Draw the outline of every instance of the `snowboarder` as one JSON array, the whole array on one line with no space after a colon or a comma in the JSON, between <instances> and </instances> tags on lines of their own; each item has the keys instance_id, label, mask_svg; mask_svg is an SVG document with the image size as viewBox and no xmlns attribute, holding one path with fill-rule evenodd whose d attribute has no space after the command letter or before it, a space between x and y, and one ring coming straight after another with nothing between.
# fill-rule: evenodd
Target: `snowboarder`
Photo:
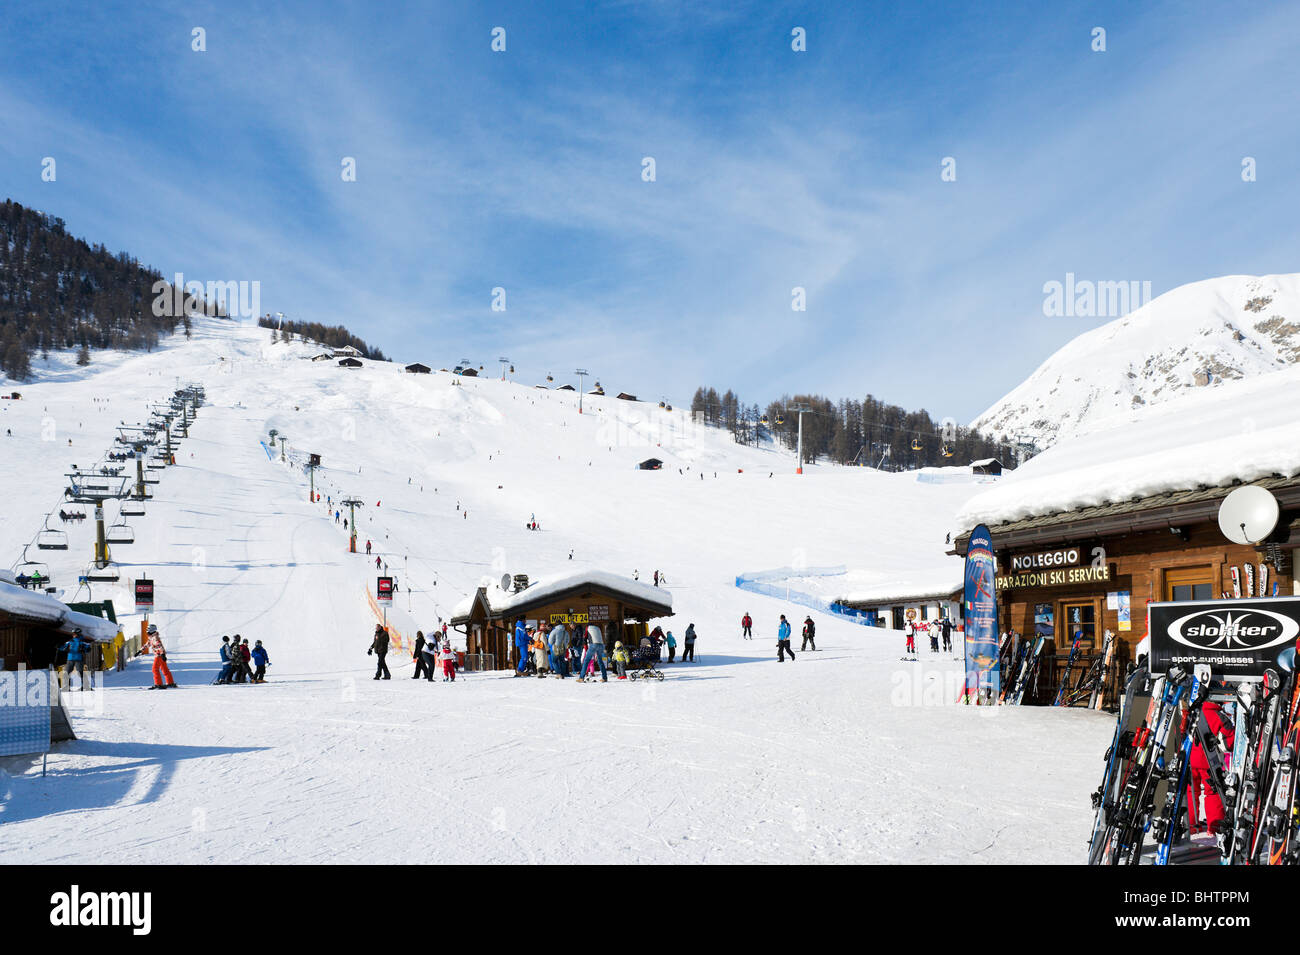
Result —
<instances>
[{"instance_id":1,"label":"snowboarder","mask_svg":"<svg viewBox=\"0 0 1300 955\"><path fill-rule=\"evenodd\" d=\"M172 688L176 686L166 661L166 653L157 626L149 623L147 630L147 639L145 649L154 654L154 661L152 670L154 681L153 689Z\"/></svg>"},{"instance_id":2,"label":"snowboarder","mask_svg":"<svg viewBox=\"0 0 1300 955\"><path fill-rule=\"evenodd\" d=\"M815 643L815 625L810 616L807 616L804 622L801 635L802 636L801 651L808 650L810 646L814 652L816 650Z\"/></svg>"},{"instance_id":3,"label":"snowboarder","mask_svg":"<svg viewBox=\"0 0 1300 955\"><path fill-rule=\"evenodd\" d=\"M386 656L389 646L389 636L382 625L376 624L371 646L367 651L367 655L375 654L377 658L377 666L376 673L373 679L377 680L384 679L391 679L391 675L386 664Z\"/></svg>"},{"instance_id":4,"label":"snowboarder","mask_svg":"<svg viewBox=\"0 0 1300 955\"><path fill-rule=\"evenodd\" d=\"M792 662L796 659L791 644L791 637L792 629L784 614L780 615L780 621L778 629L778 662L784 662L784 654L789 653Z\"/></svg>"},{"instance_id":5,"label":"snowboarder","mask_svg":"<svg viewBox=\"0 0 1300 955\"><path fill-rule=\"evenodd\" d=\"M263 645L261 639L255 641L255 645L251 652L251 657L256 669L252 677L252 682L257 683L265 683L265 668L270 665L269 656Z\"/></svg>"},{"instance_id":6,"label":"snowboarder","mask_svg":"<svg viewBox=\"0 0 1300 955\"><path fill-rule=\"evenodd\" d=\"M742 635L744 639L752 639L752 619L747 611L742 618L741 622L742 626Z\"/></svg>"},{"instance_id":7,"label":"snowboarder","mask_svg":"<svg viewBox=\"0 0 1300 955\"><path fill-rule=\"evenodd\" d=\"M696 638L696 634L694 624L690 623L684 635L684 645L682 657L682 662L694 662L694 653Z\"/></svg>"}]
</instances>

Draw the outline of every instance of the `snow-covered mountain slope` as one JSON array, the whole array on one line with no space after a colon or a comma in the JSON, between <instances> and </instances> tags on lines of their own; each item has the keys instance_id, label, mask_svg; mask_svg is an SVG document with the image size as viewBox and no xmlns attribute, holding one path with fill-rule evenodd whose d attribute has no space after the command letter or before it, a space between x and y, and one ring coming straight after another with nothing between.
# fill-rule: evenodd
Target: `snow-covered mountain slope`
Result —
<instances>
[{"instance_id":1,"label":"snow-covered mountain slope","mask_svg":"<svg viewBox=\"0 0 1300 955\"><path fill-rule=\"evenodd\" d=\"M817 466L796 477L790 454L736 446L728 436L653 405L587 397L578 416L575 395L496 380L405 374L399 365L367 363L358 371L306 360L317 348L271 343L265 330L198 321L192 342L177 338L150 355L98 356L87 370L61 364L1 408L0 477L11 505L0 511L0 552L14 560L58 499L70 463L89 464L109 445L119 419L136 420L181 382L202 381L209 400L135 528L136 543L114 549L125 578L150 575L158 589L155 613L180 690L150 693L147 661L135 661L73 718L81 740L56 747L48 776L0 759L0 859L18 864L109 857L121 862L295 862L1072 861L1091 824L1088 799L1111 728L1101 713L956 708L959 660L901 664L899 637L817 615L819 651L782 666L774 661L778 614L802 619L801 607L736 589L734 575L758 567L829 564L912 577L943 557L943 536L974 485L930 485L907 475ZM519 572L538 578L584 568L649 578L662 570L673 599L672 631L696 624L700 663L672 666L657 685L516 680L505 673L467 674L454 686L414 680L400 651L389 656L393 681L375 681L367 648L375 619L365 595L377 572L373 559L347 553L345 532L325 505L308 502L307 476L293 463L308 451L323 455L316 488L329 496L356 495L361 533L399 581L390 620L429 630L484 579ZM273 664L264 686L211 687L221 634L265 640ZM91 525L68 526L69 551L39 551L60 585L72 580L90 556ZM113 597L128 627L138 627L127 589L93 585L94 598ZM289 462L262 447L271 427L288 436ZM430 841L423 806L435 806L446 834ZM1050 752L1060 763L1046 773L1025 752ZM755 619L755 640L742 640L738 620L747 610ZM634 467L652 454L666 463L658 472ZM409 355L437 369L439 356Z\"/></svg>"},{"instance_id":2,"label":"snow-covered mountain slope","mask_svg":"<svg viewBox=\"0 0 1300 955\"><path fill-rule=\"evenodd\" d=\"M1081 335L1053 354L1025 381L972 422L972 427L1011 441L1026 437L1043 449L1062 438L1095 430L1104 420L1156 405L1186 391L1217 388L1226 382L1272 372L1300 359L1300 274L1261 276L1227 276L1189 284L1169 291L1128 314Z\"/></svg>"},{"instance_id":3,"label":"snow-covered mountain slope","mask_svg":"<svg viewBox=\"0 0 1300 955\"><path fill-rule=\"evenodd\" d=\"M1121 502L1169 491L1227 485L1236 481L1252 481L1276 475L1292 476L1300 472L1300 424L1294 408L1300 392L1300 364L1245 380L1229 382L1217 389L1201 389L1172 396L1167 402L1138 414L1104 420L1092 432L1060 442L1013 471L1006 473L997 485L971 498L959 509L956 528L964 533L980 522L994 524L1112 502Z\"/></svg>"}]
</instances>

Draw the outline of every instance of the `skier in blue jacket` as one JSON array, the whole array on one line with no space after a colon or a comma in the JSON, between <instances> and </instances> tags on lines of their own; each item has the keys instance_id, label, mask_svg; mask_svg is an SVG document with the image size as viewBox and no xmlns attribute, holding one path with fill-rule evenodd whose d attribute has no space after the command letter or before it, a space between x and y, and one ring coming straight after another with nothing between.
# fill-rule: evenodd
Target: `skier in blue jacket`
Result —
<instances>
[{"instance_id":1,"label":"skier in blue jacket","mask_svg":"<svg viewBox=\"0 0 1300 955\"><path fill-rule=\"evenodd\" d=\"M229 642L229 636L223 636L220 651L220 657L222 666L218 676L215 682L218 684L230 684L232 679L234 666L233 659Z\"/></svg>"},{"instance_id":2,"label":"skier in blue jacket","mask_svg":"<svg viewBox=\"0 0 1300 955\"><path fill-rule=\"evenodd\" d=\"M81 690L86 689L85 658L93 647L93 642L83 639L81 631L78 627L72 631L72 638L58 649L68 652L64 670L68 690L71 690L71 682L74 671L79 672L81 677Z\"/></svg>"},{"instance_id":3,"label":"skier in blue jacket","mask_svg":"<svg viewBox=\"0 0 1300 955\"><path fill-rule=\"evenodd\" d=\"M788 653L792 662L796 658L790 642L792 629L784 614L780 615L780 623L778 629L778 662L784 662L784 654Z\"/></svg>"},{"instance_id":4,"label":"skier in blue jacket","mask_svg":"<svg viewBox=\"0 0 1300 955\"><path fill-rule=\"evenodd\" d=\"M525 674L529 652L529 639L525 626L523 618L519 618L516 623L514 638L517 651L518 662L515 677L521 676Z\"/></svg>"},{"instance_id":5,"label":"skier in blue jacket","mask_svg":"<svg viewBox=\"0 0 1300 955\"><path fill-rule=\"evenodd\" d=\"M251 657L256 669L251 682L258 683L265 682L265 668L270 665L269 656L262 644L262 640L256 640L254 649L251 652Z\"/></svg>"}]
</instances>

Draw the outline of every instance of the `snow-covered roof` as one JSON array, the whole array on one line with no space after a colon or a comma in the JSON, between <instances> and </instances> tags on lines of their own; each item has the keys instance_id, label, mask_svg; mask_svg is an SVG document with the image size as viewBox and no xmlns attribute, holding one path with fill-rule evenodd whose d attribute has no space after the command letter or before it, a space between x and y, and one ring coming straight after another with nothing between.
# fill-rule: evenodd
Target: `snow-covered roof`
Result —
<instances>
[{"instance_id":1,"label":"snow-covered roof","mask_svg":"<svg viewBox=\"0 0 1300 955\"><path fill-rule=\"evenodd\" d=\"M1300 474L1300 420L1294 415L1294 397L1300 393L1300 365L1228 384L1213 390L1190 392L1139 413L1116 416L1087 434L1062 441L1003 477L997 487L972 497L957 514L957 531L964 533L980 523L997 524L1103 504L1123 502L1169 492L1255 481L1277 475L1291 477Z\"/></svg>"},{"instance_id":2,"label":"snow-covered roof","mask_svg":"<svg viewBox=\"0 0 1300 955\"><path fill-rule=\"evenodd\" d=\"M58 599L46 594L21 588L0 578L0 610L20 618L35 621L53 628L69 631L74 627L81 627L84 636L102 642L111 642L116 635L117 626L108 620L75 611Z\"/></svg>"},{"instance_id":3,"label":"snow-covered roof","mask_svg":"<svg viewBox=\"0 0 1300 955\"><path fill-rule=\"evenodd\" d=\"M577 588L589 586L601 587L625 594L632 598L652 605L672 608L672 594L666 588L653 586L630 578L603 571L589 569L562 574L549 575L531 580L527 588L519 592L505 591L495 583L484 590L490 612L494 615L507 615L516 607L535 603ZM472 594L454 606L451 619L458 621L469 616L476 595Z\"/></svg>"},{"instance_id":4,"label":"snow-covered roof","mask_svg":"<svg viewBox=\"0 0 1300 955\"><path fill-rule=\"evenodd\" d=\"M894 576L855 587L836 598L836 602L852 607L861 607L877 604L912 602L946 599L963 588L963 561L959 558L946 558L942 561L950 566L943 568L936 567L933 572L919 572L910 576Z\"/></svg>"}]
</instances>

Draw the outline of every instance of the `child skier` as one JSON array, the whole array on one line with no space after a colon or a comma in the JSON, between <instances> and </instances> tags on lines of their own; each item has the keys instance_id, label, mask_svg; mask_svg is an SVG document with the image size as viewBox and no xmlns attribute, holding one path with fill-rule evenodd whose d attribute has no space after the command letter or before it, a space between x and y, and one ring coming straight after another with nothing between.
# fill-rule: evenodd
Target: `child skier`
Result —
<instances>
[{"instance_id":1,"label":"child skier","mask_svg":"<svg viewBox=\"0 0 1300 955\"><path fill-rule=\"evenodd\" d=\"M616 641L613 653L613 659L615 667L618 680L627 680L626 668L630 661L629 654L620 641Z\"/></svg>"},{"instance_id":2,"label":"child skier","mask_svg":"<svg viewBox=\"0 0 1300 955\"><path fill-rule=\"evenodd\" d=\"M906 624L905 630L906 636L906 653L915 654L915 624L909 619Z\"/></svg>"},{"instance_id":3,"label":"child skier","mask_svg":"<svg viewBox=\"0 0 1300 955\"><path fill-rule=\"evenodd\" d=\"M265 683L265 668L270 665L269 657L260 639L255 642L255 646L251 652L251 657L256 669L253 675L252 683Z\"/></svg>"},{"instance_id":4,"label":"child skier","mask_svg":"<svg viewBox=\"0 0 1300 955\"><path fill-rule=\"evenodd\" d=\"M441 650L441 655L445 682L454 682L456 674L456 657L449 641L444 641Z\"/></svg>"}]
</instances>

